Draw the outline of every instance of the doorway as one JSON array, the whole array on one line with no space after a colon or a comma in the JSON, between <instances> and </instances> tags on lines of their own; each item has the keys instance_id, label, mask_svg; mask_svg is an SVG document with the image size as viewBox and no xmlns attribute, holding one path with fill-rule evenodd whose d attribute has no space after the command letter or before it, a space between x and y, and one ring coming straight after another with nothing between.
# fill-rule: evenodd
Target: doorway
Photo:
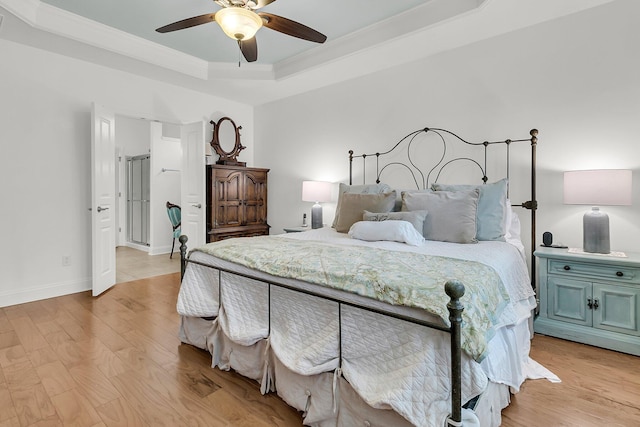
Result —
<instances>
[{"instance_id":1,"label":"doorway","mask_svg":"<svg viewBox=\"0 0 640 427\"><path fill-rule=\"evenodd\" d=\"M179 271L179 256L169 259L172 241L172 228L165 207L167 200L179 205L181 198L181 175L182 151L179 136L181 127L156 121L116 115L116 166L118 170L116 182L116 191L118 202L116 256L116 283L124 282Z\"/></svg>"},{"instance_id":2,"label":"doorway","mask_svg":"<svg viewBox=\"0 0 640 427\"><path fill-rule=\"evenodd\" d=\"M133 143L146 143L151 162L149 240L149 256L164 255L168 260L173 240L173 230L166 209L166 201L177 200L182 208L182 233L191 236L192 248L204 244L205 232L204 210L205 202L204 190L206 155L205 147L206 121L201 121L167 126L160 122L117 115L107 107L92 103L91 140L92 204L95 208L91 207L92 293L96 297L116 284L116 247L126 245L125 227L126 221L126 190L121 187L126 180L124 174L127 156L141 155L145 152L128 153L129 143L123 143L127 124L144 122L142 127L146 127L146 136L133 139ZM166 136L165 129L177 129L178 138ZM175 185L164 185L168 181ZM119 119L116 127L116 115Z\"/></svg>"}]
</instances>

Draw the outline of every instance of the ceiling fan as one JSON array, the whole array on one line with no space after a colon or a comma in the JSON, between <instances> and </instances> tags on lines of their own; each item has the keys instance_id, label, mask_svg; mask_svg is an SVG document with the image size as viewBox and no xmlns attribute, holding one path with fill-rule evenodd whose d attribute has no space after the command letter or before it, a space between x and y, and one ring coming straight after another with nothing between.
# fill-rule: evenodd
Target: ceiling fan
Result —
<instances>
[{"instance_id":1,"label":"ceiling fan","mask_svg":"<svg viewBox=\"0 0 640 427\"><path fill-rule=\"evenodd\" d=\"M216 12L189 18L172 23L156 29L160 34L188 28L216 21L227 35L238 42L239 47L247 62L253 62L257 60L257 43L255 37L256 32L263 26L294 37L318 43L325 43L327 36L311 28L292 20L276 15L264 12L254 12L257 10L274 2L276 0L213 0L223 8Z\"/></svg>"}]
</instances>

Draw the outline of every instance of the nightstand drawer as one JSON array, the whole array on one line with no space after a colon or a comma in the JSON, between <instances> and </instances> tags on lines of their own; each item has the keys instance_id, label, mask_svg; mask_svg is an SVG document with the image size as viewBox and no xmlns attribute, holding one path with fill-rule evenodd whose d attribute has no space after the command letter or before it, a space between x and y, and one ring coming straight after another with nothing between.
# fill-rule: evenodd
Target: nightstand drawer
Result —
<instances>
[{"instance_id":1,"label":"nightstand drawer","mask_svg":"<svg viewBox=\"0 0 640 427\"><path fill-rule=\"evenodd\" d=\"M549 259L549 274L569 275L589 278L591 280L596 279L602 279L633 283L640 283L640 269L613 265L604 265L580 263L569 261L557 260Z\"/></svg>"}]
</instances>

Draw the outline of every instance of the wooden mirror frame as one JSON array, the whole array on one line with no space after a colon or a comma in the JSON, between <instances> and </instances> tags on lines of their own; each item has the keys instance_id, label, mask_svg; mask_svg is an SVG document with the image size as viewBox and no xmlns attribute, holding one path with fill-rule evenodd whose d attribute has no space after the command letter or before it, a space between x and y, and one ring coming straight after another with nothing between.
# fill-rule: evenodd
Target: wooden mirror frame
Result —
<instances>
[{"instance_id":1,"label":"wooden mirror frame","mask_svg":"<svg viewBox=\"0 0 640 427\"><path fill-rule=\"evenodd\" d=\"M220 156L216 164L246 166L246 162L238 162L237 158L241 150L247 148L241 144L240 137L240 130L243 126L236 126L235 122L230 117L222 117L216 124L213 120L209 123L213 125L213 138L210 143L215 152ZM219 133L220 125L227 119L233 125L235 132L235 140L233 149L228 152L223 149L220 144Z\"/></svg>"}]
</instances>

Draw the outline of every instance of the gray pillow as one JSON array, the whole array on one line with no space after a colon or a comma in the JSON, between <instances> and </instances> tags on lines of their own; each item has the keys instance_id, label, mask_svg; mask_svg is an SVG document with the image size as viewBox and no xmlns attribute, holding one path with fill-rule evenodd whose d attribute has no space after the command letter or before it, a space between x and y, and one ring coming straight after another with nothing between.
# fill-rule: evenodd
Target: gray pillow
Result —
<instances>
[{"instance_id":1,"label":"gray pillow","mask_svg":"<svg viewBox=\"0 0 640 427\"><path fill-rule=\"evenodd\" d=\"M365 210L363 216L363 221L375 221L398 220L407 221L411 223L418 232L422 235L424 226L424 222L427 215L427 211L399 212L374 213Z\"/></svg>"},{"instance_id":2,"label":"gray pillow","mask_svg":"<svg viewBox=\"0 0 640 427\"><path fill-rule=\"evenodd\" d=\"M459 243L476 243L476 220L479 190L449 192L445 191L432 191L402 192L403 207L403 211L412 211L427 210L428 214L424 222L423 236L429 240Z\"/></svg>"},{"instance_id":3,"label":"gray pillow","mask_svg":"<svg viewBox=\"0 0 640 427\"><path fill-rule=\"evenodd\" d=\"M492 241L505 241L505 235L507 226L506 221L508 208L507 201L507 187L508 183L507 179L503 179L494 183L477 185L461 185L433 184L432 189L438 191L468 191L474 189L479 189L479 196L477 214L477 239L483 241L487 240Z\"/></svg>"},{"instance_id":4,"label":"gray pillow","mask_svg":"<svg viewBox=\"0 0 640 427\"><path fill-rule=\"evenodd\" d=\"M367 194L345 193L342 196L342 201L340 205L340 210L336 212L336 222L335 227L336 231L343 233L347 233L352 225L356 222L362 221L364 211L367 210L377 212L390 212L394 206L397 192L393 191L392 192L379 194Z\"/></svg>"},{"instance_id":5,"label":"gray pillow","mask_svg":"<svg viewBox=\"0 0 640 427\"><path fill-rule=\"evenodd\" d=\"M379 184L357 185L348 185L343 183L339 183L338 198L336 209L336 213L332 225L334 229L338 220L338 216L341 209L342 199L342 195L345 193L370 194L375 194L386 193L392 191L391 187L389 185L381 183Z\"/></svg>"}]
</instances>

